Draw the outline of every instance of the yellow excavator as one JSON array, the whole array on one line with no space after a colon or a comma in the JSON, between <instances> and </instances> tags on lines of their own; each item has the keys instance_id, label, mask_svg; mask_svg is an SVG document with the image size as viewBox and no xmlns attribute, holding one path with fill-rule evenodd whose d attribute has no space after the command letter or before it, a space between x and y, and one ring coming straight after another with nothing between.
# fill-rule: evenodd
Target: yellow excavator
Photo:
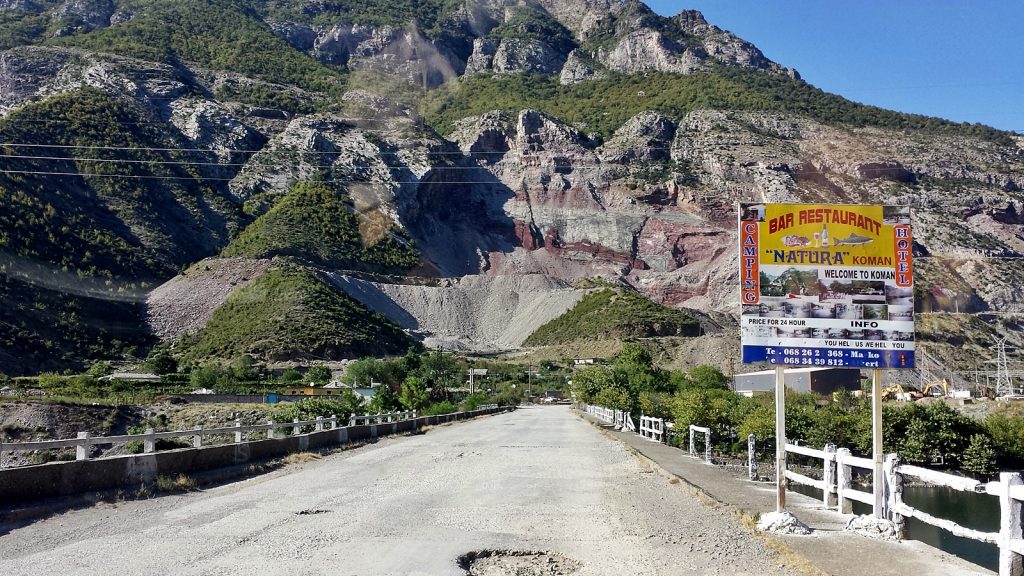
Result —
<instances>
[{"instance_id":1,"label":"yellow excavator","mask_svg":"<svg viewBox=\"0 0 1024 576\"><path fill-rule=\"evenodd\" d=\"M947 380L945 378L933 381L925 385L922 390L923 396L938 396L947 397L949 394L949 385Z\"/></svg>"},{"instance_id":2,"label":"yellow excavator","mask_svg":"<svg viewBox=\"0 0 1024 576\"><path fill-rule=\"evenodd\" d=\"M923 397L923 394L915 389L905 390L903 386L899 384L894 384L882 389L882 400L889 400L894 399L898 401L911 401Z\"/></svg>"}]
</instances>

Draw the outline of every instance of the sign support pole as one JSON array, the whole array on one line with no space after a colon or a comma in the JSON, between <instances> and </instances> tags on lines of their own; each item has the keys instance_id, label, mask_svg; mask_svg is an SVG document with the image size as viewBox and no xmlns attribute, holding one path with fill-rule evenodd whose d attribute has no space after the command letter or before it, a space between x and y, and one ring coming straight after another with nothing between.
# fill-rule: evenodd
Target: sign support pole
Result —
<instances>
[{"instance_id":1,"label":"sign support pole","mask_svg":"<svg viewBox=\"0 0 1024 576\"><path fill-rule=\"evenodd\" d=\"M872 368L872 445L873 467L873 515L880 520L884 515L884 488L882 420L882 370Z\"/></svg>"},{"instance_id":2,"label":"sign support pole","mask_svg":"<svg viewBox=\"0 0 1024 576\"><path fill-rule=\"evenodd\" d=\"M776 511L782 513L785 509L786 501L786 482L784 474L786 467L786 455L785 448L786 442L785 419L785 366L778 366L774 369L776 373L775 392L776 426L776 477L777 499Z\"/></svg>"}]
</instances>

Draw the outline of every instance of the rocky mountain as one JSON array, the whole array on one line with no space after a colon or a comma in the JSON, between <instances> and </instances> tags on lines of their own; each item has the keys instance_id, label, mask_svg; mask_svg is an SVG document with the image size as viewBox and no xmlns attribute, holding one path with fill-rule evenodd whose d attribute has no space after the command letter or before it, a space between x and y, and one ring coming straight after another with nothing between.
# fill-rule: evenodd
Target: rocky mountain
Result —
<instances>
[{"instance_id":1,"label":"rocky mountain","mask_svg":"<svg viewBox=\"0 0 1024 576\"><path fill-rule=\"evenodd\" d=\"M735 202L752 200L896 203L914 207L919 301L923 311L957 308L998 322L1023 313L1024 255L1024 137L994 129L881 110L820 91L743 40L710 24L695 10L665 19L634 0L341 1L335 0L0 0L0 373L28 373L81 365L93 359L136 354L163 340L192 361L250 352L267 361L365 354L374 338L386 343L377 351L401 351L413 338L471 349L512 348L585 297L580 282L599 277L666 306L702 312L702 330L714 332L736 312ZM303 338L301 325L317 325L317 337ZM280 290L291 285L305 296L290 298Z\"/></svg>"}]
</instances>

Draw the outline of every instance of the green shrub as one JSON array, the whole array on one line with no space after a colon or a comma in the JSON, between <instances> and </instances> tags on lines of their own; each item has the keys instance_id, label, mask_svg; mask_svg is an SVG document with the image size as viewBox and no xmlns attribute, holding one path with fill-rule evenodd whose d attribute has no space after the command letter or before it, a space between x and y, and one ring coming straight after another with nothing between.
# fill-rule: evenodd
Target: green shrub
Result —
<instances>
[{"instance_id":1,"label":"green shrub","mask_svg":"<svg viewBox=\"0 0 1024 576\"><path fill-rule=\"evenodd\" d=\"M443 401L432 404L424 408L418 412L418 415L425 416L451 414L459 411L458 407L450 401Z\"/></svg>"},{"instance_id":2,"label":"green shrub","mask_svg":"<svg viewBox=\"0 0 1024 576\"><path fill-rule=\"evenodd\" d=\"M476 410L478 406L493 403L490 398L486 393L479 392L466 396L459 405L459 411L471 411Z\"/></svg>"}]
</instances>

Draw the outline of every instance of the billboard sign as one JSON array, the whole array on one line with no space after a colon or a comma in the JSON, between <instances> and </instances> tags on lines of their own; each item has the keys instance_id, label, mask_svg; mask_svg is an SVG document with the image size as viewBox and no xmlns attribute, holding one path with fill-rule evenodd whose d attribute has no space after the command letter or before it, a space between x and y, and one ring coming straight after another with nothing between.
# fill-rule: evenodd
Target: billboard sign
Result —
<instances>
[{"instance_id":1,"label":"billboard sign","mask_svg":"<svg viewBox=\"0 0 1024 576\"><path fill-rule=\"evenodd\" d=\"M740 205L739 218L740 279L742 311L740 320L743 362L807 367L914 368L914 322L912 240L909 207L762 203Z\"/></svg>"}]
</instances>

